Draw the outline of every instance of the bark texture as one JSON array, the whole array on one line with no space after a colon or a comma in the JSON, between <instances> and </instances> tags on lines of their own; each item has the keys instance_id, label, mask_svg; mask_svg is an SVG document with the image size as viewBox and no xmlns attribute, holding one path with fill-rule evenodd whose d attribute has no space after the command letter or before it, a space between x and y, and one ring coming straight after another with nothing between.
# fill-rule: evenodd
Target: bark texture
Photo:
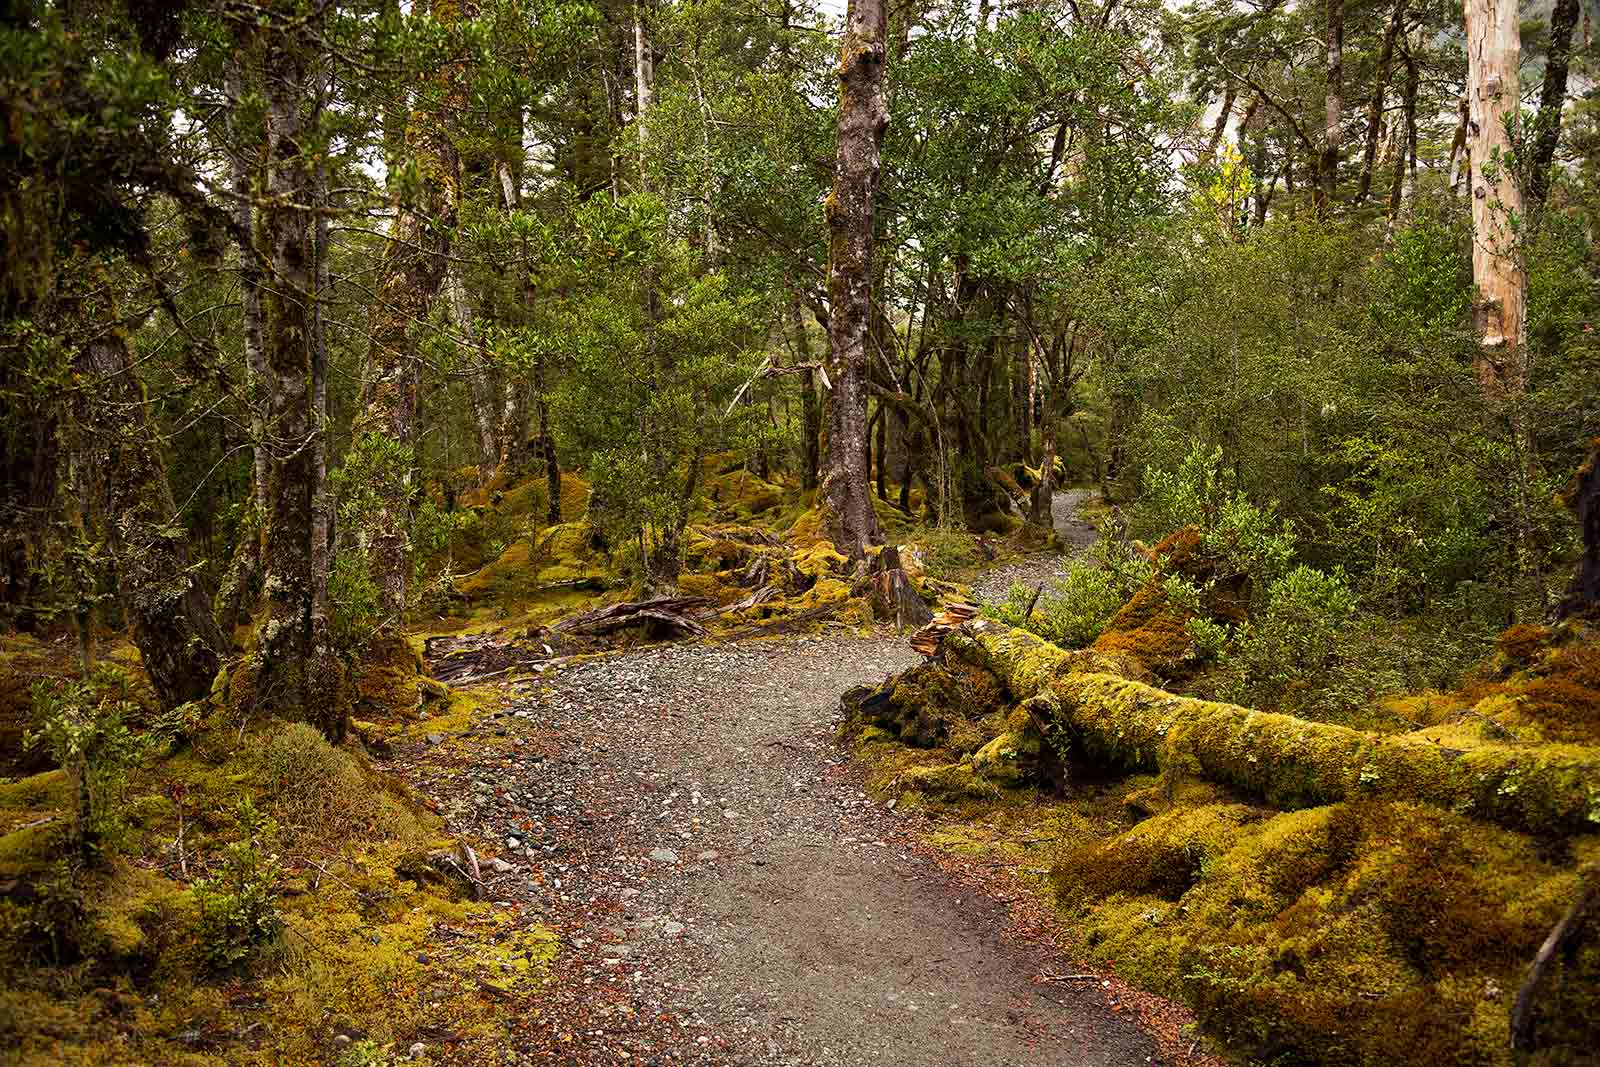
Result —
<instances>
[{"instance_id":1,"label":"bark texture","mask_svg":"<svg viewBox=\"0 0 1600 1067\"><path fill-rule=\"evenodd\" d=\"M889 121L885 95L886 11L884 0L849 0L839 68L840 99L834 184L825 207L830 234L828 378L833 386L827 413L827 444L821 490L829 533L840 551L855 559L864 558L868 546L882 541L867 478L867 345L871 319L871 288L875 198L879 180L883 138Z\"/></svg>"},{"instance_id":2,"label":"bark texture","mask_svg":"<svg viewBox=\"0 0 1600 1067\"><path fill-rule=\"evenodd\" d=\"M1477 377L1485 395L1493 402L1522 393L1527 383L1522 357L1525 328L1525 275L1512 222L1523 215L1522 194L1511 164L1512 147L1507 124L1517 120L1519 94L1520 26L1515 0L1464 0L1468 43L1468 138L1472 171L1473 276L1478 298L1474 313L1481 345Z\"/></svg>"},{"instance_id":3,"label":"bark texture","mask_svg":"<svg viewBox=\"0 0 1600 1067\"><path fill-rule=\"evenodd\" d=\"M261 250L271 282L262 288L263 345L268 411L266 431L270 457L268 505L262 529L263 599L259 638L260 660L254 683L256 707L271 713L308 714L313 596L312 541L314 498L319 488L313 447L312 370L314 273L311 179L304 139L302 108L306 85L306 57L313 53L296 10L276 16L297 28L273 27L267 30L263 74L267 89L265 153L266 197L258 214L257 247Z\"/></svg>"},{"instance_id":4,"label":"bark texture","mask_svg":"<svg viewBox=\"0 0 1600 1067\"><path fill-rule=\"evenodd\" d=\"M132 634L154 691L165 708L207 696L227 645L215 621L209 600L193 573L186 536L178 521L157 431L149 415L144 391L119 323L88 343L75 355L72 405L79 462L93 479Z\"/></svg>"}]
</instances>

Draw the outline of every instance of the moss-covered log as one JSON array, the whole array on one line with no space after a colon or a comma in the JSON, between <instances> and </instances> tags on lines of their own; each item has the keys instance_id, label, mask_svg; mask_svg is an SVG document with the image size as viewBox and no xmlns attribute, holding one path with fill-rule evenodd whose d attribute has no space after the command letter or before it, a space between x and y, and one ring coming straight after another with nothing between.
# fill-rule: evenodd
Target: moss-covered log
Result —
<instances>
[{"instance_id":1,"label":"moss-covered log","mask_svg":"<svg viewBox=\"0 0 1600 1067\"><path fill-rule=\"evenodd\" d=\"M1464 748L1447 747L1423 733L1385 736L1212 701L1181 697L1104 670L1103 660L1065 651L1028 633L981 620L945 639L944 654L995 674L1015 701L1033 700L1055 719L1057 742L1075 749L1066 755L1218 783L1281 807L1301 807L1366 797L1424 801L1480 819L1537 832L1578 833L1600 830L1600 750L1570 745L1513 746L1483 743Z\"/></svg>"}]
</instances>

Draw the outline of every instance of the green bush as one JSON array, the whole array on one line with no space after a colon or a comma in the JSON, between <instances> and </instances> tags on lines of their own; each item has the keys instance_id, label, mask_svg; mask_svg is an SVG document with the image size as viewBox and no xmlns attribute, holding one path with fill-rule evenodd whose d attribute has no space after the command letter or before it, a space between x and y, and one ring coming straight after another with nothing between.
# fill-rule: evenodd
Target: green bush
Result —
<instances>
[{"instance_id":1,"label":"green bush","mask_svg":"<svg viewBox=\"0 0 1600 1067\"><path fill-rule=\"evenodd\" d=\"M1219 695L1250 706L1275 707L1311 718L1337 718L1366 703L1377 693L1394 687L1399 679L1377 680L1383 665L1351 652L1367 644L1361 636L1366 622L1358 615L1356 599L1341 570L1330 574L1299 564L1270 584L1264 609L1231 631L1193 619L1188 628L1197 645L1220 661Z\"/></svg>"},{"instance_id":2,"label":"green bush","mask_svg":"<svg viewBox=\"0 0 1600 1067\"><path fill-rule=\"evenodd\" d=\"M259 949L277 937L284 926L277 908L280 868L275 857L263 853L264 841L271 836L272 826L247 797L241 801L236 815L245 836L227 847L219 873L195 882L193 890L198 911L201 951L207 967L215 974L233 970L250 960Z\"/></svg>"},{"instance_id":3,"label":"green bush","mask_svg":"<svg viewBox=\"0 0 1600 1067\"><path fill-rule=\"evenodd\" d=\"M1028 630L1062 647L1073 648L1083 647L1093 642L1122 605L1123 593L1110 572L1075 563L1065 577L1055 580L1049 591L1040 595L1031 615L1023 617L1036 591L1020 583L1012 585L1004 603L986 610L988 614L999 621Z\"/></svg>"},{"instance_id":4,"label":"green bush","mask_svg":"<svg viewBox=\"0 0 1600 1067\"><path fill-rule=\"evenodd\" d=\"M1290 523L1279 519L1274 508L1253 502L1238 488L1236 478L1223 466L1223 450L1194 442L1176 469L1147 468L1144 475L1144 492L1134 510L1134 528L1153 541L1187 526L1199 531L1201 548L1207 556L1232 573L1249 575L1258 582L1268 581L1287 568L1295 552L1297 538Z\"/></svg>"},{"instance_id":5,"label":"green bush","mask_svg":"<svg viewBox=\"0 0 1600 1067\"><path fill-rule=\"evenodd\" d=\"M119 846L124 828L123 810L129 771L140 762L149 747L149 740L130 729L126 719L137 707L128 695L124 676L116 669L102 666L86 680L70 681L55 679L38 681L32 686L33 727L23 734L25 748L43 748L71 777L75 786L73 840L82 859L99 859Z\"/></svg>"},{"instance_id":6,"label":"green bush","mask_svg":"<svg viewBox=\"0 0 1600 1067\"><path fill-rule=\"evenodd\" d=\"M984 609L991 618L1029 631L1064 648L1081 648L1093 643L1122 606L1154 577L1154 566L1146 556L1130 550L1112 537L1102 537L1084 558L1072 560L1065 575L1052 581L1040 594L1031 614L1026 614L1035 591L1022 584L1012 585L1004 603Z\"/></svg>"}]
</instances>

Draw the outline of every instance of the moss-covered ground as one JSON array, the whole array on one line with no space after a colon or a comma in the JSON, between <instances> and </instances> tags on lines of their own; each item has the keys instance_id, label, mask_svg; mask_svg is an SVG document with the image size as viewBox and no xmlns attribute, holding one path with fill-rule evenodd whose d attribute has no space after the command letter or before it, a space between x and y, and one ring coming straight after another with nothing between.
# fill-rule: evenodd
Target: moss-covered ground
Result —
<instances>
[{"instance_id":1,"label":"moss-covered ground","mask_svg":"<svg viewBox=\"0 0 1600 1067\"><path fill-rule=\"evenodd\" d=\"M351 736L336 747L308 726L237 714L231 695L248 688L247 661L222 676L209 701L164 718L151 706L132 647L103 634L99 657L119 667L135 699L130 726L161 739L124 776L112 831L89 856L77 844L77 780L20 741L32 718L32 683L77 677L76 644L68 636L0 638L0 803L0 1047L18 1064L369 1064L407 1057L416 1043L456 1062L498 1062L506 1016L537 1010L541 977L556 952L557 938L510 906L473 899L472 885L454 872L463 854L437 817L400 782L375 771L372 755L398 742L432 744L447 758L482 710L482 691L444 687L422 673L426 637L538 633L563 616L637 593L629 560L587 522L588 485L570 472L562 482L562 524L548 526L544 479L497 480L454 497L449 547L424 570L428 596L406 638L370 644L354 674ZM713 632L802 619L870 628L874 613L852 564L825 538L813 499L792 486L766 481L727 457L709 457L686 539L681 591L727 607L768 586L771 596L713 620ZM881 500L880 519L915 582L931 600L955 591L983 559L975 538L926 530ZM247 881L264 904L251 911Z\"/></svg>"},{"instance_id":2,"label":"moss-covered ground","mask_svg":"<svg viewBox=\"0 0 1600 1067\"><path fill-rule=\"evenodd\" d=\"M1587 823L1474 817L1473 811L1359 790L1332 803L1244 788L1199 766L1148 774L1137 759L1117 759L1077 738L1041 736L1055 722L1046 706L1022 704L994 678L974 679L971 658L947 653L944 662L916 668L888 690L847 696L847 731L879 794L930 816L929 843L1003 869L1053 904L1078 954L1141 988L1187 1001L1217 1048L1243 1062L1317 1065L1593 1063L1600 1038L1600 924L1593 919L1558 962L1537 999L1534 1053L1512 1054L1509 1029L1511 1007L1533 955L1600 864L1600 828ZM1586 631L1518 627L1504 635L1497 655L1457 692L1424 694L1398 702L1423 745L1458 752L1505 748L1537 761L1537 752L1588 752L1588 695L1600 642ZM1030 692L1052 677L1057 688L1115 665L1058 653L1030 674L1031 637L1009 653L1006 669ZM1245 747L1239 759L1270 764L1273 751Z\"/></svg>"},{"instance_id":3,"label":"moss-covered ground","mask_svg":"<svg viewBox=\"0 0 1600 1067\"><path fill-rule=\"evenodd\" d=\"M127 774L112 826L91 857L82 855L75 836L76 784L67 770L55 769L0 782L0 1048L18 1065L381 1063L421 1045L458 1056L497 1056L507 1005L532 1003L557 942L551 933L507 907L472 899L471 886L438 860L459 847L402 783L375 770L357 741L337 748L306 724L236 719L218 707L189 721ZM415 687L401 708L370 707L374 729L403 730L416 719ZM384 684L367 689L392 700L417 674L385 663ZM252 884L266 903L254 927L239 889ZM438 721L469 711L459 699ZM243 855L254 874L239 875Z\"/></svg>"}]
</instances>

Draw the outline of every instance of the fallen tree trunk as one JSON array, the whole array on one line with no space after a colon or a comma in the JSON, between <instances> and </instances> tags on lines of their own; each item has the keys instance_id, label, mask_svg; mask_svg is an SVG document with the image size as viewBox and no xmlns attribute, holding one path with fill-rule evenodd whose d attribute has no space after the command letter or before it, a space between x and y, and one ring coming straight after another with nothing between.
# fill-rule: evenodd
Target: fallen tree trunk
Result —
<instances>
[{"instance_id":1,"label":"fallen tree trunk","mask_svg":"<svg viewBox=\"0 0 1600 1067\"><path fill-rule=\"evenodd\" d=\"M1418 735L1384 735L1221 703L1178 696L1109 671L1119 669L1116 659L1093 652L1069 652L1025 632L980 619L948 635L942 643L943 656L986 670L999 680L1016 703L1028 701L1058 727L1045 733L1066 750L1062 757L1213 781L1287 809L1367 798L1421 801L1513 828L1578 834L1600 830L1600 751L1561 746L1517 747L1494 745L1454 750Z\"/></svg>"},{"instance_id":2,"label":"fallen tree trunk","mask_svg":"<svg viewBox=\"0 0 1600 1067\"><path fill-rule=\"evenodd\" d=\"M551 628L553 632L592 636L600 636L633 626L646 627L655 626L681 636L703 636L708 632L693 617L695 613L713 604L711 598L695 596L660 596L641 601L613 604L561 620Z\"/></svg>"}]
</instances>

